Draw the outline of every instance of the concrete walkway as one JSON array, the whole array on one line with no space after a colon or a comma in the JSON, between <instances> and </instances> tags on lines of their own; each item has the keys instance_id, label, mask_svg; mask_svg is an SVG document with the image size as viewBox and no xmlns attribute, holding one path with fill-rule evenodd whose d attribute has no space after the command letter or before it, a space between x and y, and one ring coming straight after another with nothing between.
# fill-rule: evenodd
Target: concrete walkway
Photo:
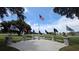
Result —
<instances>
[{"instance_id":1,"label":"concrete walkway","mask_svg":"<svg viewBox=\"0 0 79 59\"><path fill-rule=\"evenodd\" d=\"M22 41L15 43L10 44L9 46L14 47L22 51L57 51L61 48L67 45L65 45L65 44L53 41L52 39L52 41L48 40L42 40L44 39L40 40L34 40Z\"/></svg>"}]
</instances>

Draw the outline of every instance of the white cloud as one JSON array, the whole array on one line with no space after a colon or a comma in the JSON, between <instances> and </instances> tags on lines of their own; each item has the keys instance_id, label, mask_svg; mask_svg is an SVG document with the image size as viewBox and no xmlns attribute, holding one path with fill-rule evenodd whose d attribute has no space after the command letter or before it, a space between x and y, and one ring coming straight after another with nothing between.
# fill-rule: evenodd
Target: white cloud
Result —
<instances>
[{"instance_id":1,"label":"white cloud","mask_svg":"<svg viewBox=\"0 0 79 59\"><path fill-rule=\"evenodd\" d=\"M79 31L79 20L76 16L74 19L66 18L65 16L60 19L59 20L57 25L56 26L61 32L66 31L66 25L70 27L76 31Z\"/></svg>"},{"instance_id":2,"label":"white cloud","mask_svg":"<svg viewBox=\"0 0 79 59\"><path fill-rule=\"evenodd\" d=\"M50 24L43 25L39 24L41 25L35 24L31 24L30 22L26 22L30 25L31 25L31 28L37 32L40 30L41 32L46 33L44 32L45 30L45 29L50 32L53 32L53 28L59 29L57 30L60 32L65 32L66 30L66 25L67 25L76 31L79 31L79 21L77 17L73 18L75 19L66 18L65 16L63 17L62 17L58 20L56 24L52 24L54 23Z\"/></svg>"},{"instance_id":3,"label":"white cloud","mask_svg":"<svg viewBox=\"0 0 79 59\"><path fill-rule=\"evenodd\" d=\"M25 9L24 13L28 12L27 8L23 8Z\"/></svg>"},{"instance_id":4,"label":"white cloud","mask_svg":"<svg viewBox=\"0 0 79 59\"><path fill-rule=\"evenodd\" d=\"M1 18L0 20L0 24L2 22Z\"/></svg>"}]
</instances>

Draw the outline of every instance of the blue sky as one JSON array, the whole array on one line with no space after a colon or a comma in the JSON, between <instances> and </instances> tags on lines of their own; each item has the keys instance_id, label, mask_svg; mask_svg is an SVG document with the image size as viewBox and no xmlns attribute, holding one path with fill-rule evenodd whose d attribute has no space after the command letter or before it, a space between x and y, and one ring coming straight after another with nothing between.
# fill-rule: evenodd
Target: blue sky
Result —
<instances>
[{"instance_id":1,"label":"blue sky","mask_svg":"<svg viewBox=\"0 0 79 59\"><path fill-rule=\"evenodd\" d=\"M57 21L60 17L61 16L53 12L53 8L51 7L28 7L26 9L28 10L23 14L28 18L25 19L26 23L28 21L32 23L36 23L43 24L53 23ZM5 17L4 20L16 20L17 19L16 15L12 15L9 17ZM39 14L43 16L44 17L44 21L41 21L39 17Z\"/></svg>"},{"instance_id":2,"label":"blue sky","mask_svg":"<svg viewBox=\"0 0 79 59\"><path fill-rule=\"evenodd\" d=\"M27 18L26 17L25 22L29 24L31 27L33 31L34 29L37 33L40 29L41 32L44 32L46 30L50 32L54 31L53 30L53 28L57 28L59 32L63 32L66 31L66 25L67 25L77 31L79 31L79 26L78 28L79 23L79 19L78 21L77 17L75 17L76 21L73 20L65 17L66 16L61 16L53 12L53 7L26 7L25 10L24 14ZM9 17L5 17L4 20L10 20L8 21L12 20L16 20L17 19L16 15L10 15L10 13L8 12L10 16ZM39 14L43 16L44 18L43 22L39 17Z\"/></svg>"},{"instance_id":3,"label":"blue sky","mask_svg":"<svg viewBox=\"0 0 79 59\"><path fill-rule=\"evenodd\" d=\"M53 8L49 7L30 7L32 8L27 8L28 12L25 14L27 18L26 22L27 21L31 21L29 22L33 23L44 24L42 25L46 24L53 23L57 21L60 17L59 15L54 13L53 10ZM40 20L39 15L39 14L43 16L44 18L44 20L42 21Z\"/></svg>"}]
</instances>

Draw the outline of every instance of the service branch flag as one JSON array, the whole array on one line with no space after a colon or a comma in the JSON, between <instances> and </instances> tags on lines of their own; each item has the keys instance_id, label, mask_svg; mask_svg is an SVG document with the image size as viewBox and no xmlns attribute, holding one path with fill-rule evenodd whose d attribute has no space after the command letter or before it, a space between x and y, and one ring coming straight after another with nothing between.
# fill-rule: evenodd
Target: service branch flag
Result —
<instances>
[{"instance_id":1,"label":"service branch flag","mask_svg":"<svg viewBox=\"0 0 79 59\"><path fill-rule=\"evenodd\" d=\"M44 17L41 15L39 15L39 18L42 20L44 20Z\"/></svg>"},{"instance_id":2,"label":"service branch flag","mask_svg":"<svg viewBox=\"0 0 79 59\"><path fill-rule=\"evenodd\" d=\"M71 31L75 31L73 29L68 26L66 26L66 30Z\"/></svg>"},{"instance_id":3,"label":"service branch flag","mask_svg":"<svg viewBox=\"0 0 79 59\"><path fill-rule=\"evenodd\" d=\"M14 30L19 31L19 30L16 26L12 25L10 26L10 30Z\"/></svg>"},{"instance_id":4,"label":"service branch flag","mask_svg":"<svg viewBox=\"0 0 79 59\"><path fill-rule=\"evenodd\" d=\"M55 28L54 27L54 32L58 32L59 31Z\"/></svg>"}]
</instances>

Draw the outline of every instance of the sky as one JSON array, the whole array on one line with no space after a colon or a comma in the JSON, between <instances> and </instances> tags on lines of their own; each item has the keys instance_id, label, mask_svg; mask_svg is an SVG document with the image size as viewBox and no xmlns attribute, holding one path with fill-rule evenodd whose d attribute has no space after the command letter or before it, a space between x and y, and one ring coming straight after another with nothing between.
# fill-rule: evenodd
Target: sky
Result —
<instances>
[{"instance_id":1,"label":"sky","mask_svg":"<svg viewBox=\"0 0 79 59\"><path fill-rule=\"evenodd\" d=\"M53 28L55 28L60 32L66 32L66 25L67 25L76 31L79 31L79 21L77 17L76 17L73 19L67 18L64 16L60 16L60 15L53 12L53 7L26 7L24 13L24 14L26 17L25 22L29 24L31 27L33 31L34 29L37 33L39 30L43 33L45 33L45 29L46 30L50 32L53 32ZM4 17L4 20L10 20L8 21L12 20L16 20L17 19L16 15L10 15L10 13L8 12L10 16L8 17ZM39 14L40 15L44 17L44 20L42 20L39 18ZM75 21L74 22L74 20L75 20Z\"/></svg>"}]
</instances>

